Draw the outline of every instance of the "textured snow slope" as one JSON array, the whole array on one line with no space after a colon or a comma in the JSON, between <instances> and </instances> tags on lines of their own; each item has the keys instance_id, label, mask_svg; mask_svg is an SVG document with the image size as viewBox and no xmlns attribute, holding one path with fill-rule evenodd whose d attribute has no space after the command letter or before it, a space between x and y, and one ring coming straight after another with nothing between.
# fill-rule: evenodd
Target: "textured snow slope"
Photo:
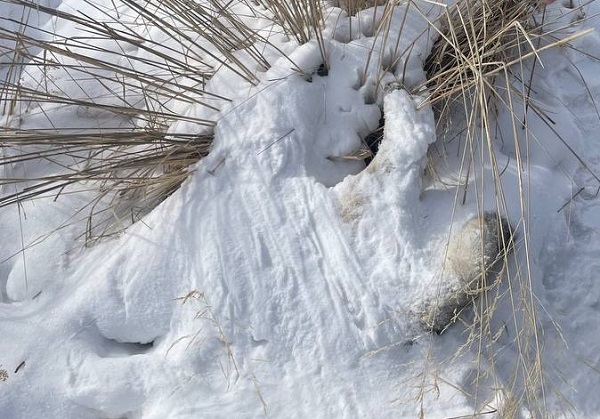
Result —
<instances>
[{"instance_id":1,"label":"textured snow slope","mask_svg":"<svg viewBox=\"0 0 600 419\"><path fill-rule=\"evenodd\" d=\"M401 78L410 86L424 78L421 66L430 44L423 16L411 10L398 49L402 51L418 38L407 63L386 74L378 86L375 76L359 77L373 40L370 10L350 28L333 7L327 19L331 69L325 78L314 73L321 59L316 42L297 47L282 39L281 47L306 74L291 69L289 60L280 58L252 89L223 69L206 88L236 98L217 115L215 148L180 190L118 238L82 251L75 239L86 220L65 227L23 253L19 250L70 220L87 198L68 197L1 209L0 297L0 363L9 377L0 383L0 418L103 418L416 417L422 407L427 418L460 416L502 407L502 399L521 392L523 372L517 360L520 317L512 318L511 298L502 299L491 325L499 332L493 356L475 345L454 356L465 342L465 326L457 325L439 337L420 330L415 313L440 287L444 249L452 219L458 225L483 207L495 209L492 188L482 190L453 212L455 189L422 183L426 147L436 139L432 110L401 89L382 86ZM549 412L593 418L600 409L597 393L600 359L597 319L600 303L597 285L600 215L596 180L540 122L540 147L532 141L528 165L519 170L509 141L497 143L510 221L529 230L531 285L536 291L548 382L546 398ZM591 168L600 171L599 120L595 108L600 90L597 60L573 51L553 50L543 55L534 95ZM361 137L378 127L380 103L386 116L385 137L376 158L365 171L361 163L330 160L357 148ZM79 109L46 109L55 122L78 125L96 119ZM576 42L579 49L593 56L600 48L600 39L594 34ZM530 219L520 220L519 173L523 179ZM201 117L212 114L202 107L174 105L179 112ZM180 122L171 129L199 133L203 128ZM554 3L551 12L568 16L569 9ZM34 111L23 124L44 124ZM403 24L404 9L397 7L394 25ZM517 283L501 289L509 295L521 292ZM600 8L592 2L586 12L592 17ZM77 8L75 1L64 1L61 8ZM490 167L485 165L483 176L491 183ZM522 240L516 252L525 263ZM596 18L579 26L600 26ZM90 95L102 89L90 85Z\"/></svg>"}]
</instances>

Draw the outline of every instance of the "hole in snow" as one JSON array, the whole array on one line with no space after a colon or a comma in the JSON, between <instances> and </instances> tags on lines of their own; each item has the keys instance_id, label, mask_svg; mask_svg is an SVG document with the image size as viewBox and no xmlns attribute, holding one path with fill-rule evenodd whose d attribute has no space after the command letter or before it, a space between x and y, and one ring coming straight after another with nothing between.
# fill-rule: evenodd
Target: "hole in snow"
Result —
<instances>
[{"instance_id":1,"label":"hole in snow","mask_svg":"<svg viewBox=\"0 0 600 419\"><path fill-rule=\"evenodd\" d=\"M77 334L77 340L82 342L101 358L113 358L126 357L148 353L153 349L155 340L147 342L126 342L105 336L93 321L87 324L82 331Z\"/></svg>"},{"instance_id":2,"label":"hole in snow","mask_svg":"<svg viewBox=\"0 0 600 419\"><path fill-rule=\"evenodd\" d=\"M365 145L369 152L367 156L364 160L366 165L368 166L376 155L378 151L379 145L383 137L385 121L383 114L379 121L379 124L377 129L366 136L363 141Z\"/></svg>"},{"instance_id":3,"label":"hole in snow","mask_svg":"<svg viewBox=\"0 0 600 419\"><path fill-rule=\"evenodd\" d=\"M321 77L325 77L328 76L329 70L328 66L325 63L321 63L323 64L320 64L316 71L316 74Z\"/></svg>"},{"instance_id":4,"label":"hole in snow","mask_svg":"<svg viewBox=\"0 0 600 419\"><path fill-rule=\"evenodd\" d=\"M357 148L344 154L335 156L329 156L328 159L335 162L357 162L364 163L364 166L361 166L361 171L370 164L373 159L378 152L380 144L383 138L385 121L381 108L379 108L380 110L378 123L376 128L371 132L365 135L357 134L358 145Z\"/></svg>"},{"instance_id":5,"label":"hole in snow","mask_svg":"<svg viewBox=\"0 0 600 419\"><path fill-rule=\"evenodd\" d=\"M306 82L312 83L313 79L313 76L325 77L328 76L329 72L329 68L327 64L322 62L319 66L308 72L304 74L304 78Z\"/></svg>"},{"instance_id":6,"label":"hole in snow","mask_svg":"<svg viewBox=\"0 0 600 419\"><path fill-rule=\"evenodd\" d=\"M377 103L377 96L378 87L375 81L371 79L367 79L361 88L361 93L365 104L370 105Z\"/></svg>"},{"instance_id":7,"label":"hole in snow","mask_svg":"<svg viewBox=\"0 0 600 419\"><path fill-rule=\"evenodd\" d=\"M122 342L104 337L103 336L96 347L98 355L103 358L108 358L125 357L147 353L154 348L154 341L146 343Z\"/></svg>"},{"instance_id":8,"label":"hole in snow","mask_svg":"<svg viewBox=\"0 0 600 419\"><path fill-rule=\"evenodd\" d=\"M381 61L380 67L384 73L387 72L394 74L396 70L397 65L400 59L399 58L394 52L395 51L388 51L384 56Z\"/></svg>"}]
</instances>

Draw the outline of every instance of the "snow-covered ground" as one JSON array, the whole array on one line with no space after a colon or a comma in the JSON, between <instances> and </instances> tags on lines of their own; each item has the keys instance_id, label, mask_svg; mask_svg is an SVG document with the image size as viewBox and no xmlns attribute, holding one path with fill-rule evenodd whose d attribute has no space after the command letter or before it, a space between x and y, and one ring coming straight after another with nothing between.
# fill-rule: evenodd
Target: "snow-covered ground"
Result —
<instances>
[{"instance_id":1,"label":"snow-covered ground","mask_svg":"<svg viewBox=\"0 0 600 419\"><path fill-rule=\"evenodd\" d=\"M497 138L495 148L506 200L506 215L520 234L490 327L493 341L477 340L468 345L469 327L458 323L440 336L423 331L415 314L439 289L447 240L451 231L482 209L496 209L493 168L484 158L462 205L454 204L458 187L450 185L461 167L451 156L440 172L449 182L428 181L423 175L428 146L436 141L434 114L422 97L411 96L392 82L413 86L424 80L422 67L435 35L425 18L440 12L431 2L417 2L411 7L397 7L391 23L403 32L390 30L386 44L411 55L377 80L387 55L374 53L365 77L361 76L374 42L384 42L374 28L373 8L349 20L339 8L326 8L329 73L322 76L315 71L323 61L316 41L301 46L281 35L273 35L272 68L257 74L261 82L252 87L223 67L209 82L205 90L233 99L219 103L218 113L200 105L173 103L174 112L216 121L214 148L177 192L120 235L85 249L80 242L91 192L42 199L0 209L0 418L86 418L419 417L508 416L510 406L519 406L514 417L598 417L600 410L600 276L600 181L600 113L600 36L594 32L573 42L575 48L559 47L541 53L530 94L552 123L528 113L531 135L528 150L517 150L507 138ZM116 127L127 123L84 107L44 105L23 109L10 127ZM83 94L111 104L103 84L83 79L77 86L61 68L29 68L21 81L26 87L46 78L71 97ZM556 35L600 27L600 4L558 1L547 7L548 20L566 22L584 12L587 18ZM386 119L384 139L372 164L335 159L360 147L360 139L378 127L382 106ZM33 11L32 25L65 36L82 35L81 28ZM4 177L29 176L53 170L41 161L1 168ZM46 0L39 3L74 13L82 9L100 19L103 13L76 0ZM118 7L120 15L134 27L133 11L115 0L95 1L104 8ZM204 133L209 128L178 120L170 132ZM20 5L2 0L0 14L20 20ZM531 318L530 307L536 307L534 333L523 332ZM531 383L537 366L543 368L543 385ZM270 23L255 17L251 24L268 32ZM458 140L447 144L448 155L455 157ZM498 126L510 124L509 115L499 114ZM14 193L14 185L3 185L0 194ZM147 26L148 36L160 36L160 31ZM536 297L525 306L518 295ZM133 56L148 53L141 49L126 52ZM5 56L0 73L7 78Z\"/></svg>"}]
</instances>

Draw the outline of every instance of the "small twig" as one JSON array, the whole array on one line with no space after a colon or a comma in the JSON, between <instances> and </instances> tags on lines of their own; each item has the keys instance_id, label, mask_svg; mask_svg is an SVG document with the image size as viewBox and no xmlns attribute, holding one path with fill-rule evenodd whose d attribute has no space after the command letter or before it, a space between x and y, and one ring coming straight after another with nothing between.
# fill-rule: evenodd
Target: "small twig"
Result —
<instances>
[{"instance_id":1,"label":"small twig","mask_svg":"<svg viewBox=\"0 0 600 419\"><path fill-rule=\"evenodd\" d=\"M225 163L226 157L227 156L224 156L213 169L209 169L208 168L207 173L214 176L217 170Z\"/></svg>"},{"instance_id":2,"label":"small twig","mask_svg":"<svg viewBox=\"0 0 600 419\"><path fill-rule=\"evenodd\" d=\"M22 361L16 368L14 371L14 374L16 374L19 370L25 366L25 361Z\"/></svg>"},{"instance_id":3,"label":"small twig","mask_svg":"<svg viewBox=\"0 0 600 419\"><path fill-rule=\"evenodd\" d=\"M271 143L263 149L256 154L259 155L261 154L268 149L282 140L289 135L295 131L295 130L293 127L292 129Z\"/></svg>"},{"instance_id":4,"label":"small twig","mask_svg":"<svg viewBox=\"0 0 600 419\"><path fill-rule=\"evenodd\" d=\"M581 187L566 203L557 210L557 213L561 212L564 208L568 206L578 195L582 193L585 189L584 187Z\"/></svg>"}]
</instances>

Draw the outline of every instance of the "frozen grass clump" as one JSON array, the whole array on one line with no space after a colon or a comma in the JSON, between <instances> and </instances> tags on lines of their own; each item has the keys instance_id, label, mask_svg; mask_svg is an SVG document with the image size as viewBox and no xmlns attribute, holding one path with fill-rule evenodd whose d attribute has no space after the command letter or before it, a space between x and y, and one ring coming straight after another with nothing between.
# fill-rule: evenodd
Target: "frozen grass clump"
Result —
<instances>
[{"instance_id":1,"label":"frozen grass clump","mask_svg":"<svg viewBox=\"0 0 600 419\"><path fill-rule=\"evenodd\" d=\"M3 177L0 206L17 206L32 201L82 193L90 198L80 213L86 224L86 242L118 232L139 220L177 190L211 152L219 139L214 130L224 116L233 114L284 79L303 93L317 91L324 99L315 106L310 95L289 95L281 103L303 115L331 118L361 110L359 122L345 120L344 128L357 126L351 140L376 149L384 131L385 119L381 117L383 90L395 82L407 97L419 97L418 105L435 109L438 139L429 149L428 188L455 192L453 205L438 211L450 213L445 254L438 259L454 282L443 279L421 319L428 331L445 332L453 322L456 333L465 333L457 357L466 351L489 362L492 381L506 384L505 411L523 408L545 416L545 375L535 282L530 269L531 229L526 176L530 142L539 135L528 122L530 114L552 126L547 113L532 96L535 75L544 51L577 38L580 34L559 38L561 28L546 29L546 2L461 0L446 6L427 2L342 1L327 3L315 0L288 2L271 0L247 1L121 0L111 8L90 0L53 7L33 1L14 2L71 28L63 33L53 32L51 23L35 31L27 19L17 28L0 25L2 63L10 62L0 93L3 108L0 138ZM260 163L281 169L290 157L308 157L290 177L302 177L319 157L326 164L373 158L365 146L349 152L341 146L329 157L320 151L293 155L298 148L315 146L305 144L299 123L271 138L260 138L262 149L240 151L260 155ZM517 353L510 379L496 377L495 362L500 350L497 340L502 331L493 320L500 305L502 321L519 329L513 343ZM419 13L430 22L407 48L401 35L406 14L397 13L400 9ZM423 79L406 77L417 41L429 41L432 32L438 33L429 55L420 57ZM343 221L350 223L363 216L367 192L362 195L352 195ZM411 169L411 199L420 200L421 158ZM401 158L382 169L370 167L372 185L403 162ZM202 172L212 175L226 164L227 155ZM453 168L456 180L450 185L442 172L447 166ZM332 90L351 99L337 106ZM247 126L255 123L256 132L270 132L246 115ZM396 255L392 236L383 256ZM415 215L405 211L398 230ZM374 264L372 272L380 268L375 257L358 262ZM415 259L426 244L415 243ZM279 146L287 147L288 154L271 152ZM478 214L464 214L463 207L475 208ZM364 57L357 71L352 59ZM275 104L256 101L266 109ZM291 98L307 99L301 106ZM276 114L285 119L285 106ZM365 130L376 129L372 139ZM270 163L268 155L280 159ZM514 152L507 158L506 147Z\"/></svg>"}]
</instances>

